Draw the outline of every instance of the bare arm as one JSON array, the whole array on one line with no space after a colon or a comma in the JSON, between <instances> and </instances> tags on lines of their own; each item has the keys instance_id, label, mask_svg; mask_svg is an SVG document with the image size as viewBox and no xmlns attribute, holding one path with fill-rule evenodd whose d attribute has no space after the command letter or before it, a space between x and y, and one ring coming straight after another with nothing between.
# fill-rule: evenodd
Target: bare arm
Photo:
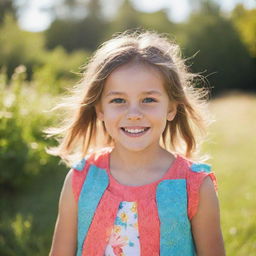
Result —
<instances>
[{"instance_id":1,"label":"bare arm","mask_svg":"<svg viewBox=\"0 0 256 256\"><path fill-rule=\"evenodd\" d=\"M74 256L76 252L76 245L77 223L77 206L72 190L72 170L67 174L61 193L59 203L59 209L52 242L51 250L49 256Z\"/></svg>"},{"instance_id":2,"label":"bare arm","mask_svg":"<svg viewBox=\"0 0 256 256\"><path fill-rule=\"evenodd\" d=\"M196 244L197 256L224 256L225 254L224 244L220 224L220 220L219 205L217 196L212 182L210 177L207 177L201 186L200 191L200 200L198 210L196 214L192 219L192 230L194 239Z\"/></svg>"}]
</instances>

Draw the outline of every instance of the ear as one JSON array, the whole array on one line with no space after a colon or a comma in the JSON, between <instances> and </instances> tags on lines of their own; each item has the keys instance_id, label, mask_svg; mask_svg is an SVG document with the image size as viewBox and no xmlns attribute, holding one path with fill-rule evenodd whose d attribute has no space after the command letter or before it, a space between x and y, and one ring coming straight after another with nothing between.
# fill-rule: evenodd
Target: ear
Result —
<instances>
[{"instance_id":1,"label":"ear","mask_svg":"<svg viewBox=\"0 0 256 256\"><path fill-rule=\"evenodd\" d=\"M175 104L170 104L169 110L167 115L167 119L168 121L172 121L175 117L177 112L177 105Z\"/></svg>"},{"instance_id":2,"label":"ear","mask_svg":"<svg viewBox=\"0 0 256 256\"><path fill-rule=\"evenodd\" d=\"M102 110L101 104L97 104L96 106L95 104L95 109L97 117L100 121L104 121L104 114Z\"/></svg>"}]
</instances>

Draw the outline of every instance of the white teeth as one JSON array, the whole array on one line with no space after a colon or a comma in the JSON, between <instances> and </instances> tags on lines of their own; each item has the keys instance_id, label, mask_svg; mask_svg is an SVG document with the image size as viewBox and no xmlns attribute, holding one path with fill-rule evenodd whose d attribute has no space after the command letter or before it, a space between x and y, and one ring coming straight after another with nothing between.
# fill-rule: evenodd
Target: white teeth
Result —
<instances>
[{"instance_id":1,"label":"white teeth","mask_svg":"<svg viewBox=\"0 0 256 256\"><path fill-rule=\"evenodd\" d=\"M144 132L146 128L142 129L130 129L124 128L125 131L131 133L135 133L135 134L139 133Z\"/></svg>"}]
</instances>

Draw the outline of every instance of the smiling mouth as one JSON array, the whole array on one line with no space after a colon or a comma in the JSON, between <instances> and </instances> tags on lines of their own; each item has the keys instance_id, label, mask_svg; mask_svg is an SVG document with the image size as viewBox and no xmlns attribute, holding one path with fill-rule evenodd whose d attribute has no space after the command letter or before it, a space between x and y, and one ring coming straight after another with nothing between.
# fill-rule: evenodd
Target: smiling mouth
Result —
<instances>
[{"instance_id":1,"label":"smiling mouth","mask_svg":"<svg viewBox=\"0 0 256 256\"><path fill-rule=\"evenodd\" d=\"M121 129L125 134L135 136L141 135L147 132L150 128L151 127L137 128L131 128L121 127Z\"/></svg>"}]
</instances>

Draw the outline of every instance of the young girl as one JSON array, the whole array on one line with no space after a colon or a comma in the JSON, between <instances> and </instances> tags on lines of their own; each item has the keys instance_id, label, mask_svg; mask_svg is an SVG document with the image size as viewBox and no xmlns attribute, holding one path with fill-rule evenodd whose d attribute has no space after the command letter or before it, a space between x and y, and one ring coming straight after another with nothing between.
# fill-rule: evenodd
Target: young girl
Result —
<instances>
[{"instance_id":1,"label":"young girl","mask_svg":"<svg viewBox=\"0 0 256 256\"><path fill-rule=\"evenodd\" d=\"M204 131L207 118L203 111L202 91L193 89L192 82L195 76L189 72L180 56L179 47L160 35L150 32L141 33L124 33L103 44L97 51L87 66L83 79L77 87L72 105L74 111L65 126L60 129L63 138L55 153L68 162L75 153L80 153L82 160L75 164L67 175L60 197L59 210L50 255L123 256L165 256L169 255L176 256L221 256L225 254L220 226L219 208L216 193L216 181L209 165L195 161L195 154L198 150L198 131Z\"/></svg>"}]
</instances>

